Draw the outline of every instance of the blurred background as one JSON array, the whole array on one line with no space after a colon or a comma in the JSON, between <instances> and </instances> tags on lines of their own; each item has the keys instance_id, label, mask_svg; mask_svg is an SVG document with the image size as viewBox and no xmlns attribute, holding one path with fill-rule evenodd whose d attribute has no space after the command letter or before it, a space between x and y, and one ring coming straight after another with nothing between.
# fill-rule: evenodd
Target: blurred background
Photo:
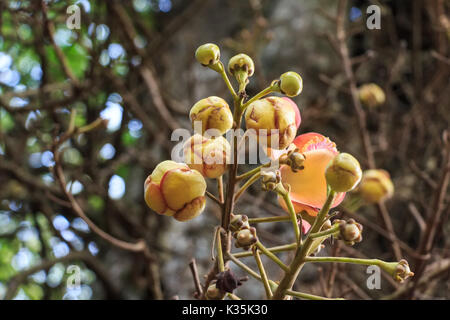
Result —
<instances>
[{"instance_id":1,"label":"blurred background","mask_svg":"<svg viewBox=\"0 0 450 320\"><path fill-rule=\"evenodd\" d=\"M313 0L140 0L124 1L0 0L0 299L193 299L194 285L188 264L193 257L197 260L200 275L206 274L211 266L211 245L219 208L210 200L202 216L185 223L155 214L144 204L143 181L159 162L168 159L176 142L170 141L171 132L177 128L191 129L188 112L197 100L213 95L221 96L231 102L226 86L216 73L199 65L194 58L195 48L208 41L221 46L221 59L225 64L232 55L242 52L254 58L256 70L246 93L254 95L285 71L296 71L303 77L304 87L302 94L294 99L303 115L299 133L315 131L331 138L340 150L354 154L366 170L369 166L360 131L361 120L351 98L352 84L377 83L386 93L386 104L369 110L364 105L366 133L373 150L375 167L388 170L395 185L395 195L382 206L364 205L354 214L347 208L339 209L339 216L352 216L364 226L364 241L352 247L329 242L322 253L390 260L407 259L417 276L400 285L383 275L380 289L370 290L366 284L366 267L330 264L306 266L295 288L320 295L356 299L448 299L450 295L449 204L449 145L443 132L450 127L450 66L449 49L450 27L450 3L444 0L382 1L342 1L343 9L338 11L338 0ZM60 146L65 149L61 159L67 190L74 195L86 215L98 226L116 238L132 243L144 238L149 249L146 253L123 250L100 238L73 209L55 176L52 143L68 129L70 112L76 109L75 125L79 127L101 118L109 120L106 127L70 137ZM273 194L263 192L256 183L237 205L235 212L254 217L284 214ZM258 234L267 247L292 241L290 224L277 223L258 227ZM256 299L264 298L263 286L251 279L236 291L238 296ZM377 4L381 10L381 29L367 29L367 6ZM66 12L73 3L80 11L80 28L68 29L66 21L75 11ZM345 72L341 51L344 45L349 51L351 76ZM268 261L268 272L271 278L280 279L281 272ZM343 20L347 39L337 38L337 24ZM72 280L79 270L80 286ZM234 273L245 275L233 266Z\"/></svg>"}]
</instances>

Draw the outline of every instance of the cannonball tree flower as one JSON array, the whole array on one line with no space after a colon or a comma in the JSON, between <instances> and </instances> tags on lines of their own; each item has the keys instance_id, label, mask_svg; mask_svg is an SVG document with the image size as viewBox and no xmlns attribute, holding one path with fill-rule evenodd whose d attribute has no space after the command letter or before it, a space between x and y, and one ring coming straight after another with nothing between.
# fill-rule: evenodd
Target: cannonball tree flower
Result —
<instances>
[{"instance_id":1,"label":"cannonball tree flower","mask_svg":"<svg viewBox=\"0 0 450 320\"><path fill-rule=\"evenodd\" d=\"M296 104L291 99L284 97L272 97L274 96L254 101L248 106L245 113L246 128L253 130L260 143L274 149L285 149L294 140L296 132L301 122L300 112Z\"/></svg>"},{"instance_id":2,"label":"cannonball tree flower","mask_svg":"<svg viewBox=\"0 0 450 320\"><path fill-rule=\"evenodd\" d=\"M195 133L191 138L187 140L184 146L184 155L186 164L192 169L199 171L204 177L215 179L223 175L226 171L229 160L231 149L229 142L223 136L209 139Z\"/></svg>"},{"instance_id":3,"label":"cannonball tree flower","mask_svg":"<svg viewBox=\"0 0 450 320\"><path fill-rule=\"evenodd\" d=\"M198 171L190 169L186 164L178 163L170 160L166 160L157 165L153 172L146 179L144 185L144 194L147 205L158 214L172 216L179 221L186 221L192 219L201 214L205 206L205 199L206 183L203 177Z\"/></svg>"},{"instance_id":4,"label":"cannonball tree flower","mask_svg":"<svg viewBox=\"0 0 450 320\"><path fill-rule=\"evenodd\" d=\"M298 135L288 149L293 149L297 148L305 157L304 164L304 169L293 172L289 166L283 164L280 168L282 183L290 184L290 197L296 213L301 213L303 217L309 224L313 222L316 215L325 202L327 197L327 184L325 176L325 171L329 163L338 153L335 143L328 138L318 133L312 132ZM341 203L345 197L345 193L337 193L331 207L335 207ZM279 202L284 209L287 210L283 199L279 198Z\"/></svg>"}]
</instances>

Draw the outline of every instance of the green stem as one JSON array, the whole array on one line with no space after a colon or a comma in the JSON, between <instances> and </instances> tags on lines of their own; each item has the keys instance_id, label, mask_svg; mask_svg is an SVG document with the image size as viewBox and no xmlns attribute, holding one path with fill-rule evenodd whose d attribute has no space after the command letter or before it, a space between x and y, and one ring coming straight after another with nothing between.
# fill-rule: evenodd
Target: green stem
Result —
<instances>
[{"instance_id":1,"label":"green stem","mask_svg":"<svg viewBox=\"0 0 450 320\"><path fill-rule=\"evenodd\" d=\"M293 250L297 248L297 243L291 243L293 244L289 244L272 247L271 248L267 248L267 250L273 253L281 252L285 251L289 251ZM250 251L246 251L244 252L235 253L234 256L234 257L239 258L249 257L253 255L252 254Z\"/></svg>"},{"instance_id":2,"label":"green stem","mask_svg":"<svg viewBox=\"0 0 450 320\"><path fill-rule=\"evenodd\" d=\"M236 295L232 293L229 293L228 291L227 296L232 300L243 300L240 298Z\"/></svg>"},{"instance_id":3,"label":"green stem","mask_svg":"<svg viewBox=\"0 0 450 320\"><path fill-rule=\"evenodd\" d=\"M285 272L289 272L289 267L284 264L279 258L265 247L261 242L257 241L255 244L257 247L259 249L269 258L272 260L284 270Z\"/></svg>"},{"instance_id":4,"label":"green stem","mask_svg":"<svg viewBox=\"0 0 450 320\"><path fill-rule=\"evenodd\" d=\"M287 296L288 295L304 299L313 300L346 300L342 298L328 298L320 296L314 295L296 291L288 290L286 292Z\"/></svg>"},{"instance_id":5,"label":"green stem","mask_svg":"<svg viewBox=\"0 0 450 320\"><path fill-rule=\"evenodd\" d=\"M304 243L296 254L292 262L289 267L289 271L285 272L285 274L273 296L273 299L284 299L287 290L291 290L294 283L305 262L305 257L309 254L315 240L309 236L319 231L322 225L326 218L335 197L335 191L330 190L325 203L319 212Z\"/></svg>"},{"instance_id":6,"label":"green stem","mask_svg":"<svg viewBox=\"0 0 450 320\"><path fill-rule=\"evenodd\" d=\"M221 235L221 229L219 226L216 233L217 248L218 266L220 272L224 272L225 268L224 267L224 262L222 246Z\"/></svg>"},{"instance_id":7,"label":"green stem","mask_svg":"<svg viewBox=\"0 0 450 320\"><path fill-rule=\"evenodd\" d=\"M347 263L365 265L375 265L380 267L381 268L385 269L387 262L383 261L379 259L365 259L346 257L306 257L304 262L328 262Z\"/></svg>"},{"instance_id":8,"label":"green stem","mask_svg":"<svg viewBox=\"0 0 450 320\"><path fill-rule=\"evenodd\" d=\"M237 179L239 181L247 178L252 176L257 173L261 171L262 168L266 167L270 167L271 163L272 162L268 162L268 163L261 165L241 175L237 176L236 180Z\"/></svg>"},{"instance_id":9,"label":"green stem","mask_svg":"<svg viewBox=\"0 0 450 320\"><path fill-rule=\"evenodd\" d=\"M261 173L259 172L257 172L248 180L242 186L236 193L234 196L234 201L238 201L237 200L252 184L258 180L261 175Z\"/></svg>"},{"instance_id":10,"label":"green stem","mask_svg":"<svg viewBox=\"0 0 450 320\"><path fill-rule=\"evenodd\" d=\"M288 209L289 216L292 223L296 238L297 243L301 244L301 237L300 230L297 218L297 215L294 208L288 192L282 186L282 184L279 184L282 188L284 192L279 193L281 194L286 205Z\"/></svg>"},{"instance_id":11,"label":"green stem","mask_svg":"<svg viewBox=\"0 0 450 320\"><path fill-rule=\"evenodd\" d=\"M266 291L266 295L268 299L271 299L272 295L273 295L270 286L269 281L260 256L259 251L260 250L256 249L252 251L255 258L255 260L259 269L261 278L264 285L265 291Z\"/></svg>"},{"instance_id":12,"label":"green stem","mask_svg":"<svg viewBox=\"0 0 450 320\"><path fill-rule=\"evenodd\" d=\"M234 262L235 264L257 280L262 281L262 279L260 275L256 272L240 261L231 254L227 254L227 258ZM327 298L313 295L295 291L290 290L286 290L286 294L294 296L305 299L318 300L329 300ZM274 281L270 280L268 281L272 289L273 290L277 289L278 286ZM341 300L339 299L329 299L330 300Z\"/></svg>"},{"instance_id":13,"label":"green stem","mask_svg":"<svg viewBox=\"0 0 450 320\"><path fill-rule=\"evenodd\" d=\"M264 89L246 102L242 107L243 110L245 110L250 104L259 99L271 93L272 92L276 91L272 85Z\"/></svg>"},{"instance_id":14,"label":"green stem","mask_svg":"<svg viewBox=\"0 0 450 320\"><path fill-rule=\"evenodd\" d=\"M212 69L219 73L222 77L231 94L233 98L233 100L237 100L238 98L238 96L235 91L226 73L226 70L222 62L220 60L216 65L212 66L208 66Z\"/></svg>"},{"instance_id":15,"label":"green stem","mask_svg":"<svg viewBox=\"0 0 450 320\"><path fill-rule=\"evenodd\" d=\"M317 238L323 237L336 234L338 231L339 233L339 225L337 224L333 226L329 229L324 231L322 231L312 234L310 234L310 237L314 239Z\"/></svg>"}]
</instances>

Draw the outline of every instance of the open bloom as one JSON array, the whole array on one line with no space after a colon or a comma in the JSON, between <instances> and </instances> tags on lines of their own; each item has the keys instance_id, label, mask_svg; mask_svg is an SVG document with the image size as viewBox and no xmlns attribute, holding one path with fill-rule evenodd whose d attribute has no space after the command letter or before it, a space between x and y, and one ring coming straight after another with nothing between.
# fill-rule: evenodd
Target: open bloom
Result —
<instances>
[{"instance_id":1,"label":"open bloom","mask_svg":"<svg viewBox=\"0 0 450 320\"><path fill-rule=\"evenodd\" d=\"M147 205L156 212L163 215L172 216L179 221L187 221L201 214L205 206L205 199L206 183L203 177L198 171L190 169L186 164L179 163L169 160L160 163L147 178L144 185L144 195Z\"/></svg>"},{"instance_id":2,"label":"open bloom","mask_svg":"<svg viewBox=\"0 0 450 320\"><path fill-rule=\"evenodd\" d=\"M282 182L290 185L290 197L297 214L306 211L307 215L302 215L307 221L311 222L325 202L327 197L327 184L325 176L325 171L328 164L338 153L335 144L326 137L317 133L312 132L297 136L289 147L289 149L298 148L301 153L305 156L304 169L294 172L288 165L282 165L280 169ZM345 197L345 193L337 193L334 201L332 207L339 205ZM286 209L283 199L279 199L281 206Z\"/></svg>"}]
</instances>

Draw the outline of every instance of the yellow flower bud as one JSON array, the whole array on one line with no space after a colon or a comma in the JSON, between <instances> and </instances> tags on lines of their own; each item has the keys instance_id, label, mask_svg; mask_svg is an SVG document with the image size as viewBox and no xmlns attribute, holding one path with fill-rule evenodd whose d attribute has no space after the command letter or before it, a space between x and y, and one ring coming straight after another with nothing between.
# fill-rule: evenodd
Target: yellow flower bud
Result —
<instances>
[{"instance_id":1,"label":"yellow flower bud","mask_svg":"<svg viewBox=\"0 0 450 320\"><path fill-rule=\"evenodd\" d=\"M229 61L228 66L228 70L231 75L236 75L234 74L238 71L245 71L249 77L253 75L254 71L254 63L252 59L247 55L242 53L232 57Z\"/></svg>"},{"instance_id":2,"label":"yellow flower bud","mask_svg":"<svg viewBox=\"0 0 450 320\"><path fill-rule=\"evenodd\" d=\"M226 171L231 149L229 142L222 136L210 139L208 139L198 134L194 134L184 145L184 155L186 164L192 169L199 171L204 177L211 178L217 178L223 175Z\"/></svg>"},{"instance_id":3,"label":"yellow flower bud","mask_svg":"<svg viewBox=\"0 0 450 320\"><path fill-rule=\"evenodd\" d=\"M214 96L209 97L199 101L191 108L189 116L190 118L195 132L203 135L208 129L217 129L221 135L225 133L233 126L233 116L228 104L224 99ZM201 122L201 128L196 128L198 127L195 122Z\"/></svg>"},{"instance_id":4,"label":"yellow flower bud","mask_svg":"<svg viewBox=\"0 0 450 320\"><path fill-rule=\"evenodd\" d=\"M220 50L218 46L212 43L208 43L202 45L198 47L195 53L195 56L198 62L205 66L216 64L219 60L220 58Z\"/></svg>"},{"instance_id":5,"label":"yellow flower bud","mask_svg":"<svg viewBox=\"0 0 450 320\"><path fill-rule=\"evenodd\" d=\"M410 269L408 262L404 259L402 259L398 262L382 262L381 267L387 272L398 282L402 283L402 282L410 277L414 276L414 274Z\"/></svg>"},{"instance_id":6,"label":"yellow flower bud","mask_svg":"<svg viewBox=\"0 0 450 320\"><path fill-rule=\"evenodd\" d=\"M160 163L147 178L144 185L144 195L147 205L156 212L163 215L172 216L179 221L187 221L201 214L205 206L205 199L206 183L203 177L198 171L190 169L187 165L169 160Z\"/></svg>"},{"instance_id":7,"label":"yellow flower bud","mask_svg":"<svg viewBox=\"0 0 450 320\"><path fill-rule=\"evenodd\" d=\"M248 228L242 229L234 233L233 235L236 240L235 245L238 248L242 248L245 250L249 250L252 245L257 242L258 239L256 233L256 229L252 227Z\"/></svg>"},{"instance_id":8,"label":"yellow flower bud","mask_svg":"<svg viewBox=\"0 0 450 320\"><path fill-rule=\"evenodd\" d=\"M394 190L394 186L387 171L380 169L364 170L362 179L358 189L360 194L365 201L371 203L377 203L385 199L392 197Z\"/></svg>"},{"instance_id":9,"label":"yellow flower bud","mask_svg":"<svg viewBox=\"0 0 450 320\"><path fill-rule=\"evenodd\" d=\"M273 97L269 97L255 101L247 107L245 114L246 128L255 130L259 142L263 144L267 141L267 147L274 149L283 149L289 145L294 140L297 129L296 120L296 113L293 105L287 98ZM277 145L272 145L272 139Z\"/></svg>"},{"instance_id":10,"label":"yellow flower bud","mask_svg":"<svg viewBox=\"0 0 450 320\"><path fill-rule=\"evenodd\" d=\"M370 108L376 107L381 105L384 104L386 98L384 92L377 84L371 83L370 84L366 84L361 86L359 89L359 97L361 102L365 105Z\"/></svg>"},{"instance_id":11,"label":"yellow flower bud","mask_svg":"<svg viewBox=\"0 0 450 320\"><path fill-rule=\"evenodd\" d=\"M349 219L348 221L344 221L336 220L335 223L339 223L339 234L335 238L343 240L346 244L351 245L352 245L356 242L361 242L362 240L362 232L363 228L361 224L357 223L354 219Z\"/></svg>"},{"instance_id":12,"label":"yellow flower bud","mask_svg":"<svg viewBox=\"0 0 450 320\"><path fill-rule=\"evenodd\" d=\"M326 180L328 184L334 191L339 192L346 192L352 190L358 184L361 179L362 173L359 162L351 155L347 153L340 153L331 160L327 166L325 173Z\"/></svg>"},{"instance_id":13,"label":"yellow flower bud","mask_svg":"<svg viewBox=\"0 0 450 320\"><path fill-rule=\"evenodd\" d=\"M280 81L279 86L281 93L282 93L290 97L292 97L296 96L300 94L303 88L303 84L301 76L299 74L295 72L290 71L285 73L280 76Z\"/></svg>"}]
</instances>

